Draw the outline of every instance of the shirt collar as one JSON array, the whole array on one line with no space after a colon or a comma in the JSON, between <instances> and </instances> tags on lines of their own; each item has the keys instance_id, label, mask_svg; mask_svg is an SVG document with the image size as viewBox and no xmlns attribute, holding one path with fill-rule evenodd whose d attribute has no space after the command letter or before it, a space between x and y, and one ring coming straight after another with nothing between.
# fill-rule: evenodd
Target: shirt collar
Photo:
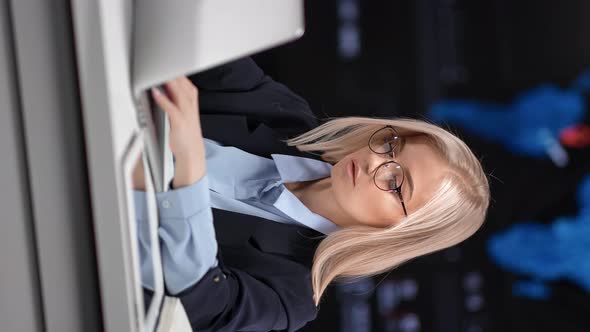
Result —
<instances>
[{"instance_id":1,"label":"shirt collar","mask_svg":"<svg viewBox=\"0 0 590 332\"><path fill-rule=\"evenodd\" d=\"M333 166L329 163L314 159L289 155L277 154L271 154L282 181L282 183L309 181L327 177L331 175L331 170ZM285 187L273 205L292 218L315 230L324 234L328 234L341 228L331 221L311 211L292 193Z\"/></svg>"},{"instance_id":2,"label":"shirt collar","mask_svg":"<svg viewBox=\"0 0 590 332\"><path fill-rule=\"evenodd\" d=\"M331 233L340 229L338 225L320 215L313 212L306 207L295 195L285 188L284 189L274 204L274 206L290 217L308 227L326 235Z\"/></svg>"},{"instance_id":3,"label":"shirt collar","mask_svg":"<svg viewBox=\"0 0 590 332\"><path fill-rule=\"evenodd\" d=\"M309 181L314 180L330 176L332 167L332 165L326 162L314 159L302 157L280 154L271 154L271 156L274 161L283 183Z\"/></svg>"}]
</instances>

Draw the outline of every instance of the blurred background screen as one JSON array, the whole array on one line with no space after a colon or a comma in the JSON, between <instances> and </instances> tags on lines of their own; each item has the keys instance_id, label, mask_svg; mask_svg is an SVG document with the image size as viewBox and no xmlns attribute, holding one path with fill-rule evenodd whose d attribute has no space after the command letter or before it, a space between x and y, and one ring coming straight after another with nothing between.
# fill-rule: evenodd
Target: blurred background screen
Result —
<instances>
[{"instance_id":1,"label":"blurred background screen","mask_svg":"<svg viewBox=\"0 0 590 332\"><path fill-rule=\"evenodd\" d=\"M590 291L590 104L590 2L581 0L520 2L504 0L465 1L455 0L389 0L385 1L326 0L306 2L306 33L300 40L257 55L253 58L271 76L305 98L319 118L339 116L411 117L433 121L451 130L466 141L481 160L489 177L493 198L486 222L477 234L458 246L414 260L389 273L347 284L337 283L330 287L317 319L304 327L303 331L473 332L496 331L590 331Z\"/></svg>"}]
</instances>

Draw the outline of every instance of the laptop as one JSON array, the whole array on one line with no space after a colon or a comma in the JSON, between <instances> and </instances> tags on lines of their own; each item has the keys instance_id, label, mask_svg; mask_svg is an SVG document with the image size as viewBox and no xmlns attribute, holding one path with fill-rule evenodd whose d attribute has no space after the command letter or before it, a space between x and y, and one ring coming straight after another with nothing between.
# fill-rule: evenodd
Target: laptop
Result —
<instances>
[{"instance_id":1,"label":"laptop","mask_svg":"<svg viewBox=\"0 0 590 332\"><path fill-rule=\"evenodd\" d=\"M136 92L150 88L178 76L196 73L213 67L287 42L301 37L304 32L304 7L303 0L290 0L286 1L268 0L179 0L153 1L134 1L133 50L133 87Z\"/></svg>"}]
</instances>

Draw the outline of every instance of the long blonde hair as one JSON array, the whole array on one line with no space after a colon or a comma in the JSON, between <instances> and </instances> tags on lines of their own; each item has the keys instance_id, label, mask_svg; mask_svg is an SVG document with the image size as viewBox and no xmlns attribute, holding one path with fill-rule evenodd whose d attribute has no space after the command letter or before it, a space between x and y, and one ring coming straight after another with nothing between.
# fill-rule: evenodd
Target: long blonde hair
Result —
<instances>
[{"instance_id":1,"label":"long blonde hair","mask_svg":"<svg viewBox=\"0 0 590 332\"><path fill-rule=\"evenodd\" d=\"M484 221L490 198L488 181L479 161L463 141L444 129L424 121L412 119L390 119L359 117L344 117L333 119L305 133L285 141L289 146L294 146L299 150L318 155L325 161L334 164L350 153L366 146L370 135L385 125L394 126L401 136L423 134L427 136L432 145L449 164L451 171L447 173L430 200L423 206L394 225L384 228L377 228L366 226L356 226L344 228L330 234L320 243L315 253L311 274L315 305L319 305L320 299L326 288L332 280L355 278L375 275L396 267L410 259L447 248L463 241L476 232Z\"/></svg>"}]
</instances>

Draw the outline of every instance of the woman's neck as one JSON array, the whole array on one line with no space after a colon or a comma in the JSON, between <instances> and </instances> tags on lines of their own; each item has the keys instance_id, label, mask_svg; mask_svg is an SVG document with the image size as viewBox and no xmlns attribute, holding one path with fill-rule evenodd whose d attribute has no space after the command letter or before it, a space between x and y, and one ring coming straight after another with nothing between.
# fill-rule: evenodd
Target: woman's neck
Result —
<instances>
[{"instance_id":1,"label":"woman's neck","mask_svg":"<svg viewBox=\"0 0 590 332\"><path fill-rule=\"evenodd\" d=\"M316 180L299 182L284 183L285 187L291 192L311 211L325 218L342 227L346 227L355 223L350 217L344 215L343 211L338 205L332 190L332 186L331 177L327 177Z\"/></svg>"}]
</instances>

